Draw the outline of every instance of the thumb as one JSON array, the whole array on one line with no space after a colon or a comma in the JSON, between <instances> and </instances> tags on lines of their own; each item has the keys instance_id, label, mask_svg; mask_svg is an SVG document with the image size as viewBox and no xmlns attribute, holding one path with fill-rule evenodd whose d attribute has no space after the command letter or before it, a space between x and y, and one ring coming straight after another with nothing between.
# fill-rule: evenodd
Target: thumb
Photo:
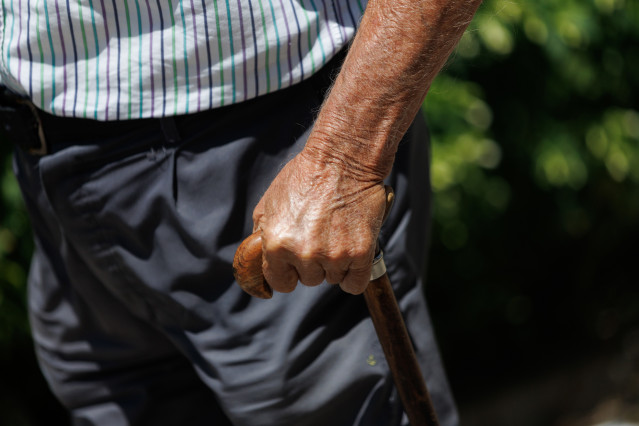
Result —
<instances>
[{"instance_id":1,"label":"thumb","mask_svg":"<svg viewBox=\"0 0 639 426\"><path fill-rule=\"evenodd\" d=\"M350 268L342 281L339 285L341 289L345 292L356 295L364 292L370 280L371 266L367 266L362 268Z\"/></svg>"},{"instance_id":2,"label":"thumb","mask_svg":"<svg viewBox=\"0 0 639 426\"><path fill-rule=\"evenodd\" d=\"M259 229L260 229L261 222L264 215L264 198L262 198L258 203L254 209L252 217L253 219L253 232L255 232Z\"/></svg>"}]
</instances>

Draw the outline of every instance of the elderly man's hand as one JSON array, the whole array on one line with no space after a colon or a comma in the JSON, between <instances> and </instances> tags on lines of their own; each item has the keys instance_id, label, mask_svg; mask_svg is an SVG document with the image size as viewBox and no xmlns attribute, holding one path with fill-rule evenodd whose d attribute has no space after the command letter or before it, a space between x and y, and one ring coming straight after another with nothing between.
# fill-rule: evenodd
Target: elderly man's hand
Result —
<instances>
[{"instance_id":1,"label":"elderly man's hand","mask_svg":"<svg viewBox=\"0 0 639 426\"><path fill-rule=\"evenodd\" d=\"M256 230L261 230L263 249L263 270L265 279L275 291L290 292L296 287L298 280L307 286L315 286L324 281L334 284L339 283L344 291L354 294L362 293L368 285L376 240L380 229L385 207L385 191L382 181L375 177L365 178L355 163L352 167L340 161L329 161L326 156L307 149L290 161L277 176L255 209L253 217Z\"/></svg>"},{"instance_id":2,"label":"elderly man's hand","mask_svg":"<svg viewBox=\"0 0 639 426\"><path fill-rule=\"evenodd\" d=\"M325 279L332 283L339 283L345 291L356 294L364 291L369 279L376 238L380 228L385 206L385 192L382 182L391 170L398 143L417 113L432 82L464 32L481 0L369 0L364 16L341 70L319 114L312 133L303 151L280 172L254 211L254 226L262 232L264 276L276 291L287 292L294 289L298 280L307 285L317 285Z\"/></svg>"}]
</instances>

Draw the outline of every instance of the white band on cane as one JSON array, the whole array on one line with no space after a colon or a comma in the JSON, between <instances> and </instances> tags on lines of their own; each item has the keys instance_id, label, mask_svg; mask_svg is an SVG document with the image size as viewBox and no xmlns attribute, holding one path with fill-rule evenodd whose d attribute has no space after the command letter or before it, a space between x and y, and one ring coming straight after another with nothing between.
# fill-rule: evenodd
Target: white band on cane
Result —
<instances>
[{"instance_id":1,"label":"white band on cane","mask_svg":"<svg viewBox=\"0 0 639 426\"><path fill-rule=\"evenodd\" d=\"M380 252L373 261L370 278L370 281L376 280L382 276L386 273L386 267L383 258L383 253L380 249Z\"/></svg>"}]
</instances>

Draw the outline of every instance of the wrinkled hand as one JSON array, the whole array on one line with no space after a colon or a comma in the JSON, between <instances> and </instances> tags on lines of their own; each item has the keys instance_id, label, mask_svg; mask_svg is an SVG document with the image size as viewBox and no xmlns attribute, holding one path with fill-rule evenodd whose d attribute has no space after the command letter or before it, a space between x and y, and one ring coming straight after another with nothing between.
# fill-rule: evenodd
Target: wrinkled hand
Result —
<instances>
[{"instance_id":1,"label":"wrinkled hand","mask_svg":"<svg viewBox=\"0 0 639 426\"><path fill-rule=\"evenodd\" d=\"M382 181L376 178L364 179L360 173L352 173L344 163L322 161L305 149L288 163L276 177L253 212L254 228L261 231L263 248L263 271L265 279L277 292L292 292L299 281L308 286L316 286L325 280L332 284L339 284L344 291L354 294L361 294L368 285L376 240L380 229L385 208L385 190Z\"/></svg>"}]
</instances>

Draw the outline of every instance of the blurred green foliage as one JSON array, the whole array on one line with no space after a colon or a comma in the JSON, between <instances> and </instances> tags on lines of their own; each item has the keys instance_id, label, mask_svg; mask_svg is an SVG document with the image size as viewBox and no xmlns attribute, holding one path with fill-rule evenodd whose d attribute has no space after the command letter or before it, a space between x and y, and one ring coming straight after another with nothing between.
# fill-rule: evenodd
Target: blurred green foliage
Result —
<instances>
[{"instance_id":1,"label":"blurred green foliage","mask_svg":"<svg viewBox=\"0 0 639 426\"><path fill-rule=\"evenodd\" d=\"M533 2L486 0L443 73L433 83L424 107L432 132L432 183L435 201L433 233L427 293L453 387L461 403L485 391L486 382L495 387L613 346L639 327L639 289L637 264L639 225L639 2L635 0L538 0ZM0 140L0 366L0 407L2 424L40 424L29 413L29 400L47 398L41 378L23 369L34 368L28 337L25 302L25 280L32 246L29 225L10 166L10 144Z\"/></svg>"},{"instance_id":2,"label":"blurred green foliage","mask_svg":"<svg viewBox=\"0 0 639 426\"><path fill-rule=\"evenodd\" d=\"M2 167L0 171L0 311L0 349L3 344L19 336L28 334L28 328L25 318L25 286L27 266L32 247L29 223L18 188L11 170L11 158L7 154L11 145L3 141L2 146Z\"/></svg>"},{"instance_id":3,"label":"blurred green foliage","mask_svg":"<svg viewBox=\"0 0 639 426\"><path fill-rule=\"evenodd\" d=\"M0 380L0 424L11 426L24 426L65 424L67 416L52 396L38 370L31 341L26 308L26 278L28 273L29 261L33 248L30 225L11 165L12 146L8 141L0 140Z\"/></svg>"},{"instance_id":4,"label":"blurred green foliage","mask_svg":"<svg viewBox=\"0 0 639 426\"><path fill-rule=\"evenodd\" d=\"M639 2L627 0L534 1L486 0L443 73L436 79L425 102L425 112L432 128L432 183L434 194L434 229L427 293L453 386L462 402L472 398L483 384L516 381L550 367L568 363L610 348L639 326L639 271L637 265L639 224Z\"/></svg>"}]
</instances>

